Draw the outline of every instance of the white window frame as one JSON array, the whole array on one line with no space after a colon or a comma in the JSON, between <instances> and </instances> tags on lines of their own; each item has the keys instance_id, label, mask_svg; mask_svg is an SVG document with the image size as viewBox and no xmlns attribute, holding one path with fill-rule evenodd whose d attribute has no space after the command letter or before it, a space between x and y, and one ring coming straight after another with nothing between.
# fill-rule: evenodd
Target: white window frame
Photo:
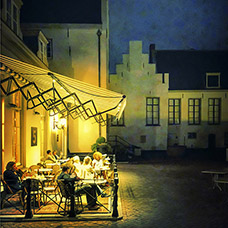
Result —
<instances>
[{"instance_id":1,"label":"white window frame","mask_svg":"<svg viewBox=\"0 0 228 228\"><path fill-rule=\"evenodd\" d=\"M44 58L44 45L43 41L39 39L38 42L39 40L39 46L40 58L43 62Z\"/></svg>"},{"instance_id":2,"label":"white window frame","mask_svg":"<svg viewBox=\"0 0 228 228\"><path fill-rule=\"evenodd\" d=\"M41 60L41 62L42 60L44 64L48 65L47 56L47 47L48 41L47 39L41 31L40 30L38 37L38 50L37 55ZM42 46L41 44L42 42Z\"/></svg>"},{"instance_id":3,"label":"white window frame","mask_svg":"<svg viewBox=\"0 0 228 228\"><path fill-rule=\"evenodd\" d=\"M212 73L206 73L206 88L220 88L220 73L219 72L216 72ZM217 76L218 78L218 86L208 86L209 78L210 77L212 76Z\"/></svg>"}]
</instances>

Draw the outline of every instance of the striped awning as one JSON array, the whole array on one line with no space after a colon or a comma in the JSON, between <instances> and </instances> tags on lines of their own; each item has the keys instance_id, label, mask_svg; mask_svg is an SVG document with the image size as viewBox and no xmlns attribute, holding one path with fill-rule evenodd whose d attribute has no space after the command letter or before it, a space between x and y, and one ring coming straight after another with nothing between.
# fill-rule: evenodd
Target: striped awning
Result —
<instances>
[{"instance_id":1,"label":"striped awning","mask_svg":"<svg viewBox=\"0 0 228 228\"><path fill-rule=\"evenodd\" d=\"M49 70L40 68L2 55L0 55L1 71L1 89L5 95L10 95L16 92L20 91L27 101L27 108L32 109L41 105L49 112L51 116L58 114L60 114L64 117L69 115L74 119L79 118L88 119L92 117L99 123L105 122L102 114L108 114L116 116L119 119L126 105L126 96L100 87L99 87L56 73Z\"/></svg>"}]
</instances>

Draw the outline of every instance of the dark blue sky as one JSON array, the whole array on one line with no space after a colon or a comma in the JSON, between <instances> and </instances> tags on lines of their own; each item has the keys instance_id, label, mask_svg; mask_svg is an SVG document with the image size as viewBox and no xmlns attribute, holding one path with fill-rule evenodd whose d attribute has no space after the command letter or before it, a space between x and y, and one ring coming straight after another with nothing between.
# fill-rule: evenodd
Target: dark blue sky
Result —
<instances>
[{"instance_id":1,"label":"dark blue sky","mask_svg":"<svg viewBox=\"0 0 228 228\"><path fill-rule=\"evenodd\" d=\"M122 54L128 53L129 41L134 40L143 40L143 53L149 53L149 46L152 42L156 45L156 49L161 50L187 50L191 49L200 50L228 50L228 0L142 0L109 0L110 30L110 73L116 73L115 65L122 62Z\"/></svg>"}]
</instances>

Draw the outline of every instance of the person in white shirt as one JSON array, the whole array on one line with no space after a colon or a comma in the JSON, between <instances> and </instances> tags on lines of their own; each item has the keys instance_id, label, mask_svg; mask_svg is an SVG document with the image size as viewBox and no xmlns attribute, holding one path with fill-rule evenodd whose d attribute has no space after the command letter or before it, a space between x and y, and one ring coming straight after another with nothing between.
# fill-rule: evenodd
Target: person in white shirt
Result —
<instances>
[{"instance_id":1,"label":"person in white shirt","mask_svg":"<svg viewBox=\"0 0 228 228\"><path fill-rule=\"evenodd\" d=\"M74 163L72 164L75 166L76 172L79 177L82 177L82 173L83 175L82 170L82 164L81 164L79 156L78 157L77 155L72 158L72 159Z\"/></svg>"}]
</instances>

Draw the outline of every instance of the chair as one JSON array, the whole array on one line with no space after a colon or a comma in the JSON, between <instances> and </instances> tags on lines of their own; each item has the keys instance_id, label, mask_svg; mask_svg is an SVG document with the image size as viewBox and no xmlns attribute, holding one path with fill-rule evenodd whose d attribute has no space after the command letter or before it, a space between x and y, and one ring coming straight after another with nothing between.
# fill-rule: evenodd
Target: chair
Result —
<instances>
[{"instance_id":1,"label":"chair","mask_svg":"<svg viewBox=\"0 0 228 228\"><path fill-rule=\"evenodd\" d=\"M30 174L33 175L38 174L38 170L42 167L39 165L33 165L28 168L28 172L32 173Z\"/></svg>"},{"instance_id":2,"label":"chair","mask_svg":"<svg viewBox=\"0 0 228 228\"><path fill-rule=\"evenodd\" d=\"M3 177L3 175L0 175L1 183L2 185L3 183L3 187L4 191L0 193L2 194L1 195L0 199L1 201L0 208L3 209L6 202L7 202L17 210L21 212L20 213L24 214L24 204L22 196L22 190L20 190L15 193L14 193L10 187L6 182ZM16 206L10 201L12 201L19 196L19 199L23 207L23 211Z\"/></svg>"},{"instance_id":3,"label":"chair","mask_svg":"<svg viewBox=\"0 0 228 228\"><path fill-rule=\"evenodd\" d=\"M46 199L44 199L45 204L49 203L47 201L48 196L50 195L54 195L54 197L57 201L57 196L59 195L59 191L57 183L57 177L60 175L61 171L60 169L58 172L56 172L51 181L49 181L47 186L43 186L43 191L45 196L46 194ZM48 198L51 200L53 200L53 198Z\"/></svg>"},{"instance_id":4,"label":"chair","mask_svg":"<svg viewBox=\"0 0 228 228\"><path fill-rule=\"evenodd\" d=\"M60 210L61 205L63 201L64 200L65 200L64 207L64 215L66 215L68 213L70 205L71 201L70 203L71 196L69 186L67 188L67 186L64 181L65 180L57 180L57 183L61 194L60 196L60 200L57 211L59 213L61 213Z\"/></svg>"},{"instance_id":5,"label":"chair","mask_svg":"<svg viewBox=\"0 0 228 228\"><path fill-rule=\"evenodd\" d=\"M34 213L35 213L36 201L38 204L38 209L42 208L41 207L41 199L42 189L42 185L40 181L36 179L31 179L30 189L31 191L30 190L31 200L31 205L32 203ZM28 193L28 182L26 181L23 182L25 188L25 192Z\"/></svg>"},{"instance_id":6,"label":"chair","mask_svg":"<svg viewBox=\"0 0 228 228\"><path fill-rule=\"evenodd\" d=\"M61 169L59 164L56 164L52 166L52 175L54 175L58 172L60 171L58 170L62 170Z\"/></svg>"},{"instance_id":7,"label":"chair","mask_svg":"<svg viewBox=\"0 0 228 228\"><path fill-rule=\"evenodd\" d=\"M60 210L61 205L63 201L65 201L63 210L65 216L68 212L69 214L71 203L71 186L63 180L57 180L58 186L60 190L60 200L57 211L59 213L61 213ZM76 213L78 213L82 212L83 208L82 202L81 195L76 195L74 204L75 202ZM79 210L79 205L81 208L81 210Z\"/></svg>"}]
</instances>

